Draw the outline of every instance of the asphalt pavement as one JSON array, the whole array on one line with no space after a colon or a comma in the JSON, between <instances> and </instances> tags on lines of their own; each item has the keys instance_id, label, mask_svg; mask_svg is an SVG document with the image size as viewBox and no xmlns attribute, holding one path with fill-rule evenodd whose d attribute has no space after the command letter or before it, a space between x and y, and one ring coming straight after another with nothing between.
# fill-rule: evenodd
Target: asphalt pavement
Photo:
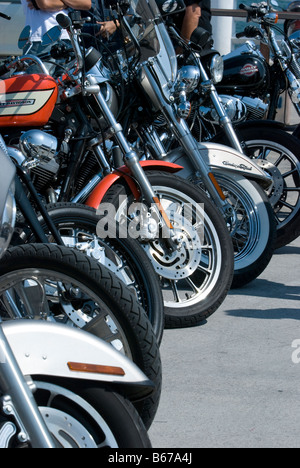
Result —
<instances>
[{"instance_id":1,"label":"asphalt pavement","mask_svg":"<svg viewBox=\"0 0 300 468\"><path fill-rule=\"evenodd\" d=\"M201 327L165 331L161 348L163 371L163 389L160 405L150 432L151 441L154 448L300 448L300 242L300 237L295 242L277 251L265 272L256 280L240 290L232 290L219 310Z\"/></svg>"}]
</instances>

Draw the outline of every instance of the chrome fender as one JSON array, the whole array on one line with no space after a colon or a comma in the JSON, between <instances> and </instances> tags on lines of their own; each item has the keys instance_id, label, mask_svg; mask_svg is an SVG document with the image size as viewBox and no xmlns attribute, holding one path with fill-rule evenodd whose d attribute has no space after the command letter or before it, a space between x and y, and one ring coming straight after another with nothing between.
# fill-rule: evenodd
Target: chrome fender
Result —
<instances>
[{"instance_id":1,"label":"chrome fender","mask_svg":"<svg viewBox=\"0 0 300 468\"><path fill-rule=\"evenodd\" d=\"M131 393L150 394L153 389L153 384L135 364L109 344L87 332L59 324L40 321L30 321L20 320L2 323L3 330L23 374L32 376L37 375L77 379L118 384L124 384L132 389ZM142 387L139 392L135 387Z\"/></svg>"},{"instance_id":2,"label":"chrome fender","mask_svg":"<svg viewBox=\"0 0 300 468\"><path fill-rule=\"evenodd\" d=\"M272 177L265 172L255 161L230 147L229 147L215 143L201 143L197 145L202 158L210 168L212 172L216 171L236 173L257 182L265 189L269 188L273 182ZM182 150L178 149L168 154L164 159L183 166L185 169L177 174L182 177L187 177L187 174L195 173L195 170Z\"/></svg>"},{"instance_id":3,"label":"chrome fender","mask_svg":"<svg viewBox=\"0 0 300 468\"><path fill-rule=\"evenodd\" d=\"M237 151L230 147L213 143L200 143L199 149L203 158L205 158L212 171L216 170L229 171L242 175L245 177L256 181L265 188L269 188L272 183L272 179L256 162L245 155Z\"/></svg>"}]
</instances>

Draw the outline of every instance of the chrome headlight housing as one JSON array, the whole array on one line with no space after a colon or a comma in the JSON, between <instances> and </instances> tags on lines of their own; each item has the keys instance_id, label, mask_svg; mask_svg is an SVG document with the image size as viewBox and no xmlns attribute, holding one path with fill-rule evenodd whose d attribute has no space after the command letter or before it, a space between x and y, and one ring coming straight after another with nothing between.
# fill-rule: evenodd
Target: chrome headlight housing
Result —
<instances>
[{"instance_id":1,"label":"chrome headlight housing","mask_svg":"<svg viewBox=\"0 0 300 468\"><path fill-rule=\"evenodd\" d=\"M224 71L224 62L223 57L217 54L215 55L214 55L211 61L210 68L210 75L212 80L214 84L220 83L223 79Z\"/></svg>"},{"instance_id":2,"label":"chrome headlight housing","mask_svg":"<svg viewBox=\"0 0 300 468\"><path fill-rule=\"evenodd\" d=\"M14 230L15 223L16 217L16 208L15 195L14 197L15 191L15 183L13 182L10 187L7 196L3 213L2 214L0 226L0 258L9 246Z\"/></svg>"},{"instance_id":3,"label":"chrome headlight housing","mask_svg":"<svg viewBox=\"0 0 300 468\"><path fill-rule=\"evenodd\" d=\"M194 66L188 65L181 68L178 73L177 80L178 85L184 84L185 90L188 94L195 90L199 84L200 78L201 77L199 68Z\"/></svg>"}]
</instances>

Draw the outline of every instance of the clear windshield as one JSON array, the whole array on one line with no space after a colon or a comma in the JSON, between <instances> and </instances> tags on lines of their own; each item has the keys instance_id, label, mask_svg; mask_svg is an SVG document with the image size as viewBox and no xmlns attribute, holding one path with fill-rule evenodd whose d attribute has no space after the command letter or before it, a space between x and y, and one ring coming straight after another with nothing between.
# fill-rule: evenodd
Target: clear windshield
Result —
<instances>
[{"instance_id":1,"label":"clear windshield","mask_svg":"<svg viewBox=\"0 0 300 468\"><path fill-rule=\"evenodd\" d=\"M159 53L160 47L155 26L156 23L163 22L158 8L154 0L131 0L130 5L130 10L129 12L132 16L134 20L131 29L139 43L141 50L141 56L140 61L143 62L149 58L155 56Z\"/></svg>"},{"instance_id":2,"label":"clear windshield","mask_svg":"<svg viewBox=\"0 0 300 468\"><path fill-rule=\"evenodd\" d=\"M162 87L167 87L167 83L174 81L177 75L177 60L175 51L173 45L167 32L161 15L158 6L154 0L131 0L130 5L129 15L132 15L131 30L139 43L140 49L140 63L143 63L152 57L156 57L156 72Z\"/></svg>"}]
</instances>

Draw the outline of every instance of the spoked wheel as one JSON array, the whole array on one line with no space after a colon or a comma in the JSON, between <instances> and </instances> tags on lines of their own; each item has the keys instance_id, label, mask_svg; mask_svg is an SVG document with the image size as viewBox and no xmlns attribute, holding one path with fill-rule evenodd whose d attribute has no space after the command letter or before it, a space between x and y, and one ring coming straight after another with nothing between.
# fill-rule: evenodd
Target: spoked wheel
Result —
<instances>
[{"instance_id":1,"label":"spoked wheel","mask_svg":"<svg viewBox=\"0 0 300 468\"><path fill-rule=\"evenodd\" d=\"M162 294L157 276L150 261L136 239L127 238L100 238L97 234L97 225L99 221L99 217L94 209L87 206L69 203L59 203L47 206L47 211L59 232L65 245L80 250L93 258L111 271L127 286L146 312L156 336L158 344L161 343L164 327L164 315ZM45 232L48 232L44 221L41 217L39 220ZM34 242L34 238L30 235L28 242ZM50 235L49 240L53 241Z\"/></svg>"},{"instance_id":2,"label":"spoked wheel","mask_svg":"<svg viewBox=\"0 0 300 468\"><path fill-rule=\"evenodd\" d=\"M171 220L175 235L180 241L177 249L170 250L162 237L154 236L152 240L144 240L148 235L141 231L140 242L151 261L160 279L165 308L166 325L172 328L193 326L201 323L218 308L226 296L232 282L233 266L233 249L227 227L216 209L211 203L203 192L191 184L173 175L153 171L147 172L147 176L161 204ZM140 214L138 205L132 205L133 198L126 185L116 184L107 192L103 202L113 204L117 210L119 223L128 225L129 236L132 224L139 218ZM150 216L144 228L149 233L153 232L153 223ZM119 200L124 200L120 205Z\"/></svg>"},{"instance_id":3,"label":"spoked wheel","mask_svg":"<svg viewBox=\"0 0 300 468\"><path fill-rule=\"evenodd\" d=\"M276 239L276 225L273 213L272 208L265 193L257 184L246 179L240 176L216 173L215 175L228 201L233 206L233 218L230 226L232 242L233 243L235 264L234 269L233 288L241 287L255 279L263 272L268 265L273 255Z\"/></svg>"},{"instance_id":4,"label":"spoked wheel","mask_svg":"<svg viewBox=\"0 0 300 468\"><path fill-rule=\"evenodd\" d=\"M298 237L300 233L299 227L300 221L299 217L300 207L300 143L298 139L284 131L276 128L261 128L256 127L237 129L241 139L244 142L246 154L250 157L257 160L263 169L273 177L274 184L272 189L267 193L274 212L277 224L277 237L276 248L282 247L290 243Z\"/></svg>"},{"instance_id":5,"label":"spoked wheel","mask_svg":"<svg viewBox=\"0 0 300 468\"><path fill-rule=\"evenodd\" d=\"M34 381L36 389L34 395L40 411L55 442L57 448L93 448L97 449L106 448L151 448L151 444L146 430L138 414L130 402L120 395L109 389L103 389L84 382L76 382L75 386L67 380L55 384L50 382ZM23 444L15 441L14 448L27 448Z\"/></svg>"},{"instance_id":6,"label":"spoked wheel","mask_svg":"<svg viewBox=\"0 0 300 468\"><path fill-rule=\"evenodd\" d=\"M157 410L161 391L161 365L158 345L151 325L143 309L124 284L118 280L114 274L93 259L73 249L49 244L30 244L9 249L0 263L0 311L3 319L27 318L32 319L44 319L84 329L109 343L138 365L148 378L153 381L156 387L155 393L136 406L147 428L151 425Z\"/></svg>"}]
</instances>

